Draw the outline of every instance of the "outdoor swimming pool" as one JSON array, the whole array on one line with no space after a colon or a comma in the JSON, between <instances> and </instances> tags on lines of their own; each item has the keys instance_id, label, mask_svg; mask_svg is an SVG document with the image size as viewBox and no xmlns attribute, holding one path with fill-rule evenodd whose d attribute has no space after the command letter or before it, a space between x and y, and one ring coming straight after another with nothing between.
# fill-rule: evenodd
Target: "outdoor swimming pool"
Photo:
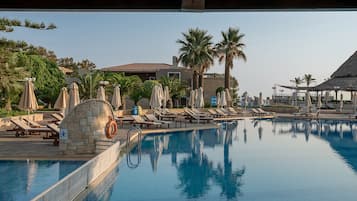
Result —
<instances>
[{"instance_id":1,"label":"outdoor swimming pool","mask_svg":"<svg viewBox=\"0 0 357 201\"><path fill-rule=\"evenodd\" d=\"M274 119L269 121L239 121L237 125L229 125L219 129L146 136L143 141L141 148L137 147L131 151L131 169L124 159L105 180L96 192L88 195L86 201L99 200L151 201L178 200L247 200L296 201L335 200L355 201L357 197L357 123L330 121L295 121ZM138 167L133 166L136 162L138 154L142 156Z\"/></svg>"},{"instance_id":2,"label":"outdoor swimming pool","mask_svg":"<svg viewBox=\"0 0 357 201\"><path fill-rule=\"evenodd\" d=\"M0 201L24 201L29 200L33 198L38 194L45 190L77 168L85 162L85 161L16 161L0 161Z\"/></svg>"}]
</instances>

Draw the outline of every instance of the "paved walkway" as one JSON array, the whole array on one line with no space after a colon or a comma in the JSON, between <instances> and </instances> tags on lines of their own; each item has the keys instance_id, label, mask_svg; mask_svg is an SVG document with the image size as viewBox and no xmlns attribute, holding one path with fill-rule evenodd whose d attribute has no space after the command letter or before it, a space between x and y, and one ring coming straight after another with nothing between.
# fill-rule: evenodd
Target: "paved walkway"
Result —
<instances>
[{"instance_id":1,"label":"paved walkway","mask_svg":"<svg viewBox=\"0 0 357 201\"><path fill-rule=\"evenodd\" d=\"M2 131L0 134L0 160L23 160L27 159L52 160L88 160L96 155L94 154L88 154L66 155L62 154L58 146L53 146L53 140L43 140L41 135L31 135L16 137L14 132ZM215 128L218 126L215 124L205 124L187 123L186 125L178 128L146 128L142 129L143 136L150 133L160 133L178 131L182 131L196 129L204 129ZM127 135L128 130L130 126L125 124L124 128L119 129L117 138L123 145L126 141ZM135 132L131 132L131 137L137 133Z\"/></svg>"}]
</instances>

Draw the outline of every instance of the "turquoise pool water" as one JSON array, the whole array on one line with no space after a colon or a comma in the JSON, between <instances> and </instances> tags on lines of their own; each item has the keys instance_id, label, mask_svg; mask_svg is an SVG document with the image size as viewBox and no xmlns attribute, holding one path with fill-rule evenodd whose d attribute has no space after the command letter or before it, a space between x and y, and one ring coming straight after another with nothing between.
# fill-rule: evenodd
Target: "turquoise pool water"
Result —
<instances>
[{"instance_id":1,"label":"turquoise pool water","mask_svg":"<svg viewBox=\"0 0 357 201\"><path fill-rule=\"evenodd\" d=\"M64 177L84 163L86 161L0 161L0 201L25 201L30 200L40 193L45 190L58 181Z\"/></svg>"},{"instance_id":2,"label":"turquoise pool water","mask_svg":"<svg viewBox=\"0 0 357 201\"><path fill-rule=\"evenodd\" d=\"M98 200L153 201L210 200L208 201L228 200L253 201L257 200L270 201L353 201L357 200L357 124L348 122L328 121L291 121L275 119L270 121L239 121L237 125L227 125L219 129L146 136L143 141L141 147L137 147L130 153L132 164L136 163L138 154L142 156L138 166L130 168L124 159L112 172L97 189L86 198L87 201Z\"/></svg>"}]
</instances>

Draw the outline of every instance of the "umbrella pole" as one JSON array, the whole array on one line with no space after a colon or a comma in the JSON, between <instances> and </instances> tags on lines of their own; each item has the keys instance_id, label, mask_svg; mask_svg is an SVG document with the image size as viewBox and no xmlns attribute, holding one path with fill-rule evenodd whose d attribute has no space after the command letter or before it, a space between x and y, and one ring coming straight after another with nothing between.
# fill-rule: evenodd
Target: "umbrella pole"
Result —
<instances>
[{"instance_id":1,"label":"umbrella pole","mask_svg":"<svg viewBox=\"0 0 357 201\"><path fill-rule=\"evenodd\" d=\"M27 118L29 118L30 111L31 110L27 109ZM27 121L28 127L30 123L28 122L30 121Z\"/></svg>"}]
</instances>

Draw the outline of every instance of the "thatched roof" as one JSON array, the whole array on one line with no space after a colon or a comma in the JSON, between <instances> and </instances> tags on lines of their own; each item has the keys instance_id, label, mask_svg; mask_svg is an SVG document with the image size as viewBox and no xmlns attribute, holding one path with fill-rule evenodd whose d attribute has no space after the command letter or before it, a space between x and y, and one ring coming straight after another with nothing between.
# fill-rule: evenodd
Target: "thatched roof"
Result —
<instances>
[{"instance_id":1,"label":"thatched roof","mask_svg":"<svg viewBox=\"0 0 357 201\"><path fill-rule=\"evenodd\" d=\"M328 80L314 87L314 90L322 91L323 90L337 90L352 91L356 91L357 89L357 51L345 61L331 76L331 79Z\"/></svg>"},{"instance_id":2,"label":"thatched roof","mask_svg":"<svg viewBox=\"0 0 357 201\"><path fill-rule=\"evenodd\" d=\"M334 90L353 91L357 91L357 77L335 77L337 78L332 78L324 82L319 85L314 87L314 90L322 91L325 90Z\"/></svg>"},{"instance_id":3,"label":"thatched roof","mask_svg":"<svg viewBox=\"0 0 357 201\"><path fill-rule=\"evenodd\" d=\"M357 77L357 51L345 61L331 76L331 78L344 77Z\"/></svg>"}]
</instances>

